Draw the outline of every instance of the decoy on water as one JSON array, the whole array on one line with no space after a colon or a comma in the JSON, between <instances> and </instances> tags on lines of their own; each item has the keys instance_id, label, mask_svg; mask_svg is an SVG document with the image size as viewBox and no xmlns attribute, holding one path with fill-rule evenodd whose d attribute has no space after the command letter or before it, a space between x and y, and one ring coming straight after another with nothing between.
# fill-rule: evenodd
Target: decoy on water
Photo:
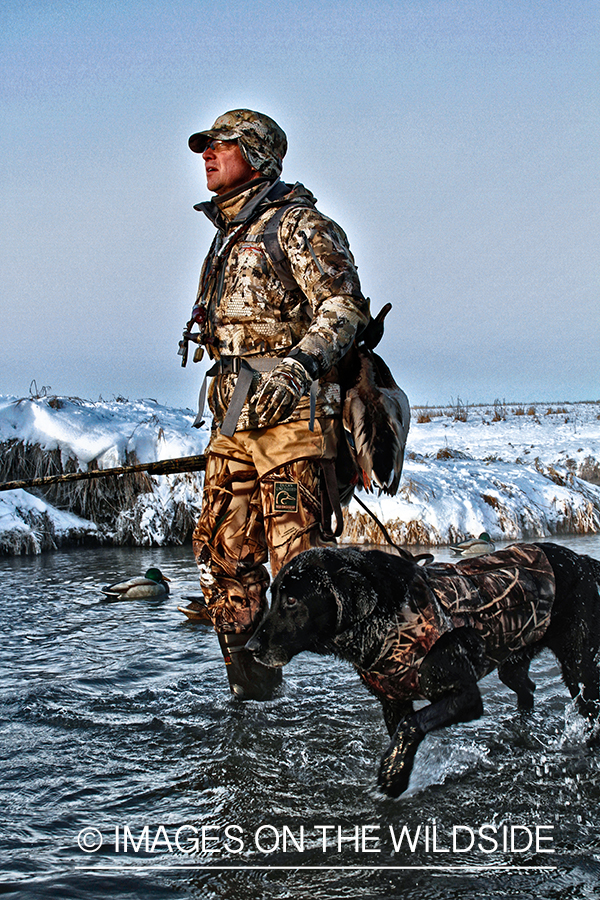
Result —
<instances>
[{"instance_id":1,"label":"decoy on water","mask_svg":"<svg viewBox=\"0 0 600 900\"><path fill-rule=\"evenodd\" d=\"M476 556L495 551L495 546L487 532L482 532L478 538L471 538L450 546L450 550L459 555L464 556Z\"/></svg>"},{"instance_id":2,"label":"decoy on water","mask_svg":"<svg viewBox=\"0 0 600 900\"><path fill-rule=\"evenodd\" d=\"M102 588L102 593L108 598L113 600L122 599L160 599L169 595L169 579L165 577L157 567L149 568L144 576L140 576Z\"/></svg>"},{"instance_id":3,"label":"decoy on water","mask_svg":"<svg viewBox=\"0 0 600 900\"><path fill-rule=\"evenodd\" d=\"M182 598L185 601L190 601L188 606L178 606L177 609L184 614L187 618L193 622L199 622L208 625L212 625L212 621L210 616L203 596L186 596Z\"/></svg>"}]
</instances>

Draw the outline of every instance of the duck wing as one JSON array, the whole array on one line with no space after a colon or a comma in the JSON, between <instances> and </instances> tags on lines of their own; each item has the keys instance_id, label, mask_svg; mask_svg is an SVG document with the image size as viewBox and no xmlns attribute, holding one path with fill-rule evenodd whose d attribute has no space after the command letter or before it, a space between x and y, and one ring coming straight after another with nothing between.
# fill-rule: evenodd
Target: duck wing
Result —
<instances>
[{"instance_id":1,"label":"duck wing","mask_svg":"<svg viewBox=\"0 0 600 900\"><path fill-rule=\"evenodd\" d=\"M165 592L165 588L154 581L143 576L138 576L127 581L119 582L108 586L101 589L102 593L109 597L116 598L143 596L150 596L153 588L158 589L157 593L162 594Z\"/></svg>"},{"instance_id":2,"label":"duck wing","mask_svg":"<svg viewBox=\"0 0 600 900\"><path fill-rule=\"evenodd\" d=\"M362 483L369 490L373 478L382 493L393 495L397 494L403 465L404 453L410 422L410 406L407 396L396 383L388 367L381 358L371 351L361 348L349 365L349 380L343 407L343 424L358 471L362 473Z\"/></svg>"}]
</instances>

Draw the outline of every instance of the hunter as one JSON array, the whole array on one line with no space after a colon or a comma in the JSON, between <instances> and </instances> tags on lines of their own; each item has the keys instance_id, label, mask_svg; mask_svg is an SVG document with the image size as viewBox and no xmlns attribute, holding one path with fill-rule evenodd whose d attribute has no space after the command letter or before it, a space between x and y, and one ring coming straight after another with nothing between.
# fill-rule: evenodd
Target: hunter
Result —
<instances>
[{"instance_id":1,"label":"hunter","mask_svg":"<svg viewBox=\"0 0 600 900\"><path fill-rule=\"evenodd\" d=\"M265 564L269 561L273 578L284 563L307 548L330 546L336 541L330 521L336 509L334 464L339 443L340 389L337 365L369 320L369 302L362 295L355 263L343 229L316 209L314 196L301 184L290 185L279 180L288 140L280 127L268 115L241 108L221 115L210 129L189 137L190 150L203 156L207 187L216 196L194 208L205 213L218 230L202 269L197 299L181 345L181 354L186 358L188 340L196 343L195 361L206 351L213 361L208 401L213 418L206 468L202 511L192 539L208 614L218 635L232 693L240 699L269 699L281 682L281 670L259 665L244 647L266 610L269 575ZM202 389L199 416L205 403Z\"/></svg>"}]
</instances>

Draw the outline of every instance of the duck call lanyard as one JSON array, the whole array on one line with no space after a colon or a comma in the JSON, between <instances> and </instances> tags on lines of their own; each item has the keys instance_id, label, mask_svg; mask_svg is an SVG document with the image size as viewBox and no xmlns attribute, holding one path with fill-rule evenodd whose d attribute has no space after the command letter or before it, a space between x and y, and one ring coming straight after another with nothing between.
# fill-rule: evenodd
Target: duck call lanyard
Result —
<instances>
[{"instance_id":1,"label":"duck call lanyard","mask_svg":"<svg viewBox=\"0 0 600 900\"><path fill-rule=\"evenodd\" d=\"M205 334L207 322L207 309L211 302L208 296L212 284L215 284L213 304L218 305L222 293L225 271L225 261L234 245L261 213L261 205L264 199L278 199L289 191L288 187L278 179L274 182L269 181L255 197L245 205L237 219L240 224L222 244L223 236L221 232L217 233L209 254L210 261L203 272L196 302L192 310L192 315L183 333L183 339L179 345L179 354L182 358L182 366L186 366L188 346L190 340L197 344L210 343L211 336ZM198 325L200 331L192 334L191 330L194 324ZM196 361L200 360L203 350L195 357Z\"/></svg>"},{"instance_id":2,"label":"duck call lanyard","mask_svg":"<svg viewBox=\"0 0 600 900\"><path fill-rule=\"evenodd\" d=\"M222 244L223 238L222 232L218 232L209 253L209 259L202 275L196 302L192 310L191 318L186 324L179 347L179 354L182 358L182 367L187 366L188 344L190 340L198 345L208 342L205 332L207 321L207 299L211 285L216 284L214 292L214 301L217 305L223 288L225 268L224 263L232 248L242 235L249 228L251 221L243 222ZM198 325L199 331L192 333L193 325Z\"/></svg>"}]
</instances>

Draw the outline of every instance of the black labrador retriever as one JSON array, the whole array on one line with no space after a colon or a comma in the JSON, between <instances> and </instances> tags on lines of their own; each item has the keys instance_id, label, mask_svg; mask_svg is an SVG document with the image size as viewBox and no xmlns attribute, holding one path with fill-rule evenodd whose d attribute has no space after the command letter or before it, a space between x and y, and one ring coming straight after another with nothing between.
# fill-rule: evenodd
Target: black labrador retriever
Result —
<instances>
[{"instance_id":1,"label":"black labrador retriever","mask_svg":"<svg viewBox=\"0 0 600 900\"><path fill-rule=\"evenodd\" d=\"M500 679L516 692L520 708L532 709L535 686L527 674L532 657L544 647L552 649L561 666L564 680L582 715L597 720L600 712L599 677L597 656L600 645L600 562L552 543L519 544L466 562L420 565L411 559L376 550L317 549L304 552L285 565L273 583L271 610L246 646L263 665L281 667L304 650L336 656L352 663L365 684L381 701L386 725L392 740L381 761L378 783L383 791L394 797L406 790L418 746L427 733L446 726L479 718L484 711L477 681L497 667ZM412 701L426 699L430 704L415 711Z\"/></svg>"}]
</instances>

